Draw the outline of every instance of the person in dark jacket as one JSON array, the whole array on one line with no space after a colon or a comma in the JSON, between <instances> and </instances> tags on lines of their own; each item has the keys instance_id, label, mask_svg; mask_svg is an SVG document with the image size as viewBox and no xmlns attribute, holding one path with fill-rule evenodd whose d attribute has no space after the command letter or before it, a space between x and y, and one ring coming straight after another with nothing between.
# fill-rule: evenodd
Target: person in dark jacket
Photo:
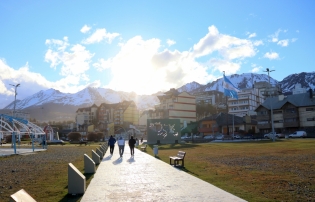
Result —
<instances>
[{"instance_id":1,"label":"person in dark jacket","mask_svg":"<svg viewBox=\"0 0 315 202\"><path fill-rule=\"evenodd\" d=\"M131 156L134 156L134 149L136 142L135 138L134 140L132 135L131 137L128 143L129 143L130 150L131 154Z\"/></svg>"},{"instance_id":2,"label":"person in dark jacket","mask_svg":"<svg viewBox=\"0 0 315 202\"><path fill-rule=\"evenodd\" d=\"M110 146L110 154L113 155L114 148L116 141L116 139L111 135L108 141L108 146Z\"/></svg>"}]
</instances>

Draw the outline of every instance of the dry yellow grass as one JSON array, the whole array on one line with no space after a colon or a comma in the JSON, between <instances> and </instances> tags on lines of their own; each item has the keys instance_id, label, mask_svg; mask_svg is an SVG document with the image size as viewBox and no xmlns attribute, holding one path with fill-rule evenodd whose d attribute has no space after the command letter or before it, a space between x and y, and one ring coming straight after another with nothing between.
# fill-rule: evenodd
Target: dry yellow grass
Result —
<instances>
[{"instance_id":1,"label":"dry yellow grass","mask_svg":"<svg viewBox=\"0 0 315 202\"><path fill-rule=\"evenodd\" d=\"M185 171L221 188L248 201L315 201L315 140L310 139L296 140L283 140L275 142L268 141L264 141L237 143L220 143L164 145L159 145L159 158L169 164L169 156L175 155L179 149L187 152L185 159ZM148 154L153 153L149 147Z\"/></svg>"}]
</instances>

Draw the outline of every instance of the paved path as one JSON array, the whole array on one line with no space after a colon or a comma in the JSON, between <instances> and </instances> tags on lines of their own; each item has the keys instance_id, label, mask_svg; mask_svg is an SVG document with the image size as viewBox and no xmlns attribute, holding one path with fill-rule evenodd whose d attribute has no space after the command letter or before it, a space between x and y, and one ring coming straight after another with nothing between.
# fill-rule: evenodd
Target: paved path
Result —
<instances>
[{"instance_id":1,"label":"paved path","mask_svg":"<svg viewBox=\"0 0 315 202\"><path fill-rule=\"evenodd\" d=\"M4 145L0 146L0 156L8 156L13 155L15 154L14 152L14 148L11 148L11 145L7 144L6 145L2 144ZM47 149L43 149L36 147L33 152L33 150L32 147L28 148L19 148L17 145L16 150L16 154L22 154L26 154L40 151L44 151Z\"/></svg>"},{"instance_id":2,"label":"paved path","mask_svg":"<svg viewBox=\"0 0 315 202\"><path fill-rule=\"evenodd\" d=\"M200 202L205 201L209 202L214 201L225 201L229 202L244 201L244 200L229 193L174 167L142 151L135 149L135 156L131 157L128 144L125 146L124 158L119 158L118 146L115 146L114 154L111 156L108 149L102 161L82 198L81 202L102 202L115 201L119 202L126 201L187 201L191 202L193 201Z\"/></svg>"}]
</instances>

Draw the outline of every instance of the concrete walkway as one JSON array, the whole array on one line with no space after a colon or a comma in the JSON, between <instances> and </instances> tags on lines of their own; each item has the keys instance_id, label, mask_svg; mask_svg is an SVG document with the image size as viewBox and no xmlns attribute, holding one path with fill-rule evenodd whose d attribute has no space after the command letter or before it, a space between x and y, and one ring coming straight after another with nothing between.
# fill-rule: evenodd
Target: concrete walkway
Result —
<instances>
[{"instance_id":1,"label":"concrete walkway","mask_svg":"<svg viewBox=\"0 0 315 202\"><path fill-rule=\"evenodd\" d=\"M81 202L94 202L115 201L119 202L126 201L185 201L193 202L192 201L200 202L205 201L209 202L216 201L225 201L229 202L244 201L244 200L214 186L164 162L142 151L135 149L135 156L131 158L129 146L125 145L125 151L122 159L119 155L118 147L116 144L113 156L111 156L108 149L102 161L82 198Z\"/></svg>"}]
</instances>

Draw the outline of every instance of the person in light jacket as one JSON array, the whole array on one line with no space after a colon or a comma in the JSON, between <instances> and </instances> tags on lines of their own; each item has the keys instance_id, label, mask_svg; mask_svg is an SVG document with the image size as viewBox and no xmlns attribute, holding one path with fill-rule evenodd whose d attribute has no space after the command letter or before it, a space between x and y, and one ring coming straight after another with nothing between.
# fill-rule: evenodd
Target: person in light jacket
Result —
<instances>
[{"instance_id":1,"label":"person in light jacket","mask_svg":"<svg viewBox=\"0 0 315 202\"><path fill-rule=\"evenodd\" d=\"M116 139L111 135L108 141L108 146L110 146L110 154L113 155L114 148L116 141Z\"/></svg>"},{"instance_id":2,"label":"person in light jacket","mask_svg":"<svg viewBox=\"0 0 315 202\"><path fill-rule=\"evenodd\" d=\"M124 152L125 141L121 136L118 141L119 151L120 157L122 157Z\"/></svg>"}]
</instances>

